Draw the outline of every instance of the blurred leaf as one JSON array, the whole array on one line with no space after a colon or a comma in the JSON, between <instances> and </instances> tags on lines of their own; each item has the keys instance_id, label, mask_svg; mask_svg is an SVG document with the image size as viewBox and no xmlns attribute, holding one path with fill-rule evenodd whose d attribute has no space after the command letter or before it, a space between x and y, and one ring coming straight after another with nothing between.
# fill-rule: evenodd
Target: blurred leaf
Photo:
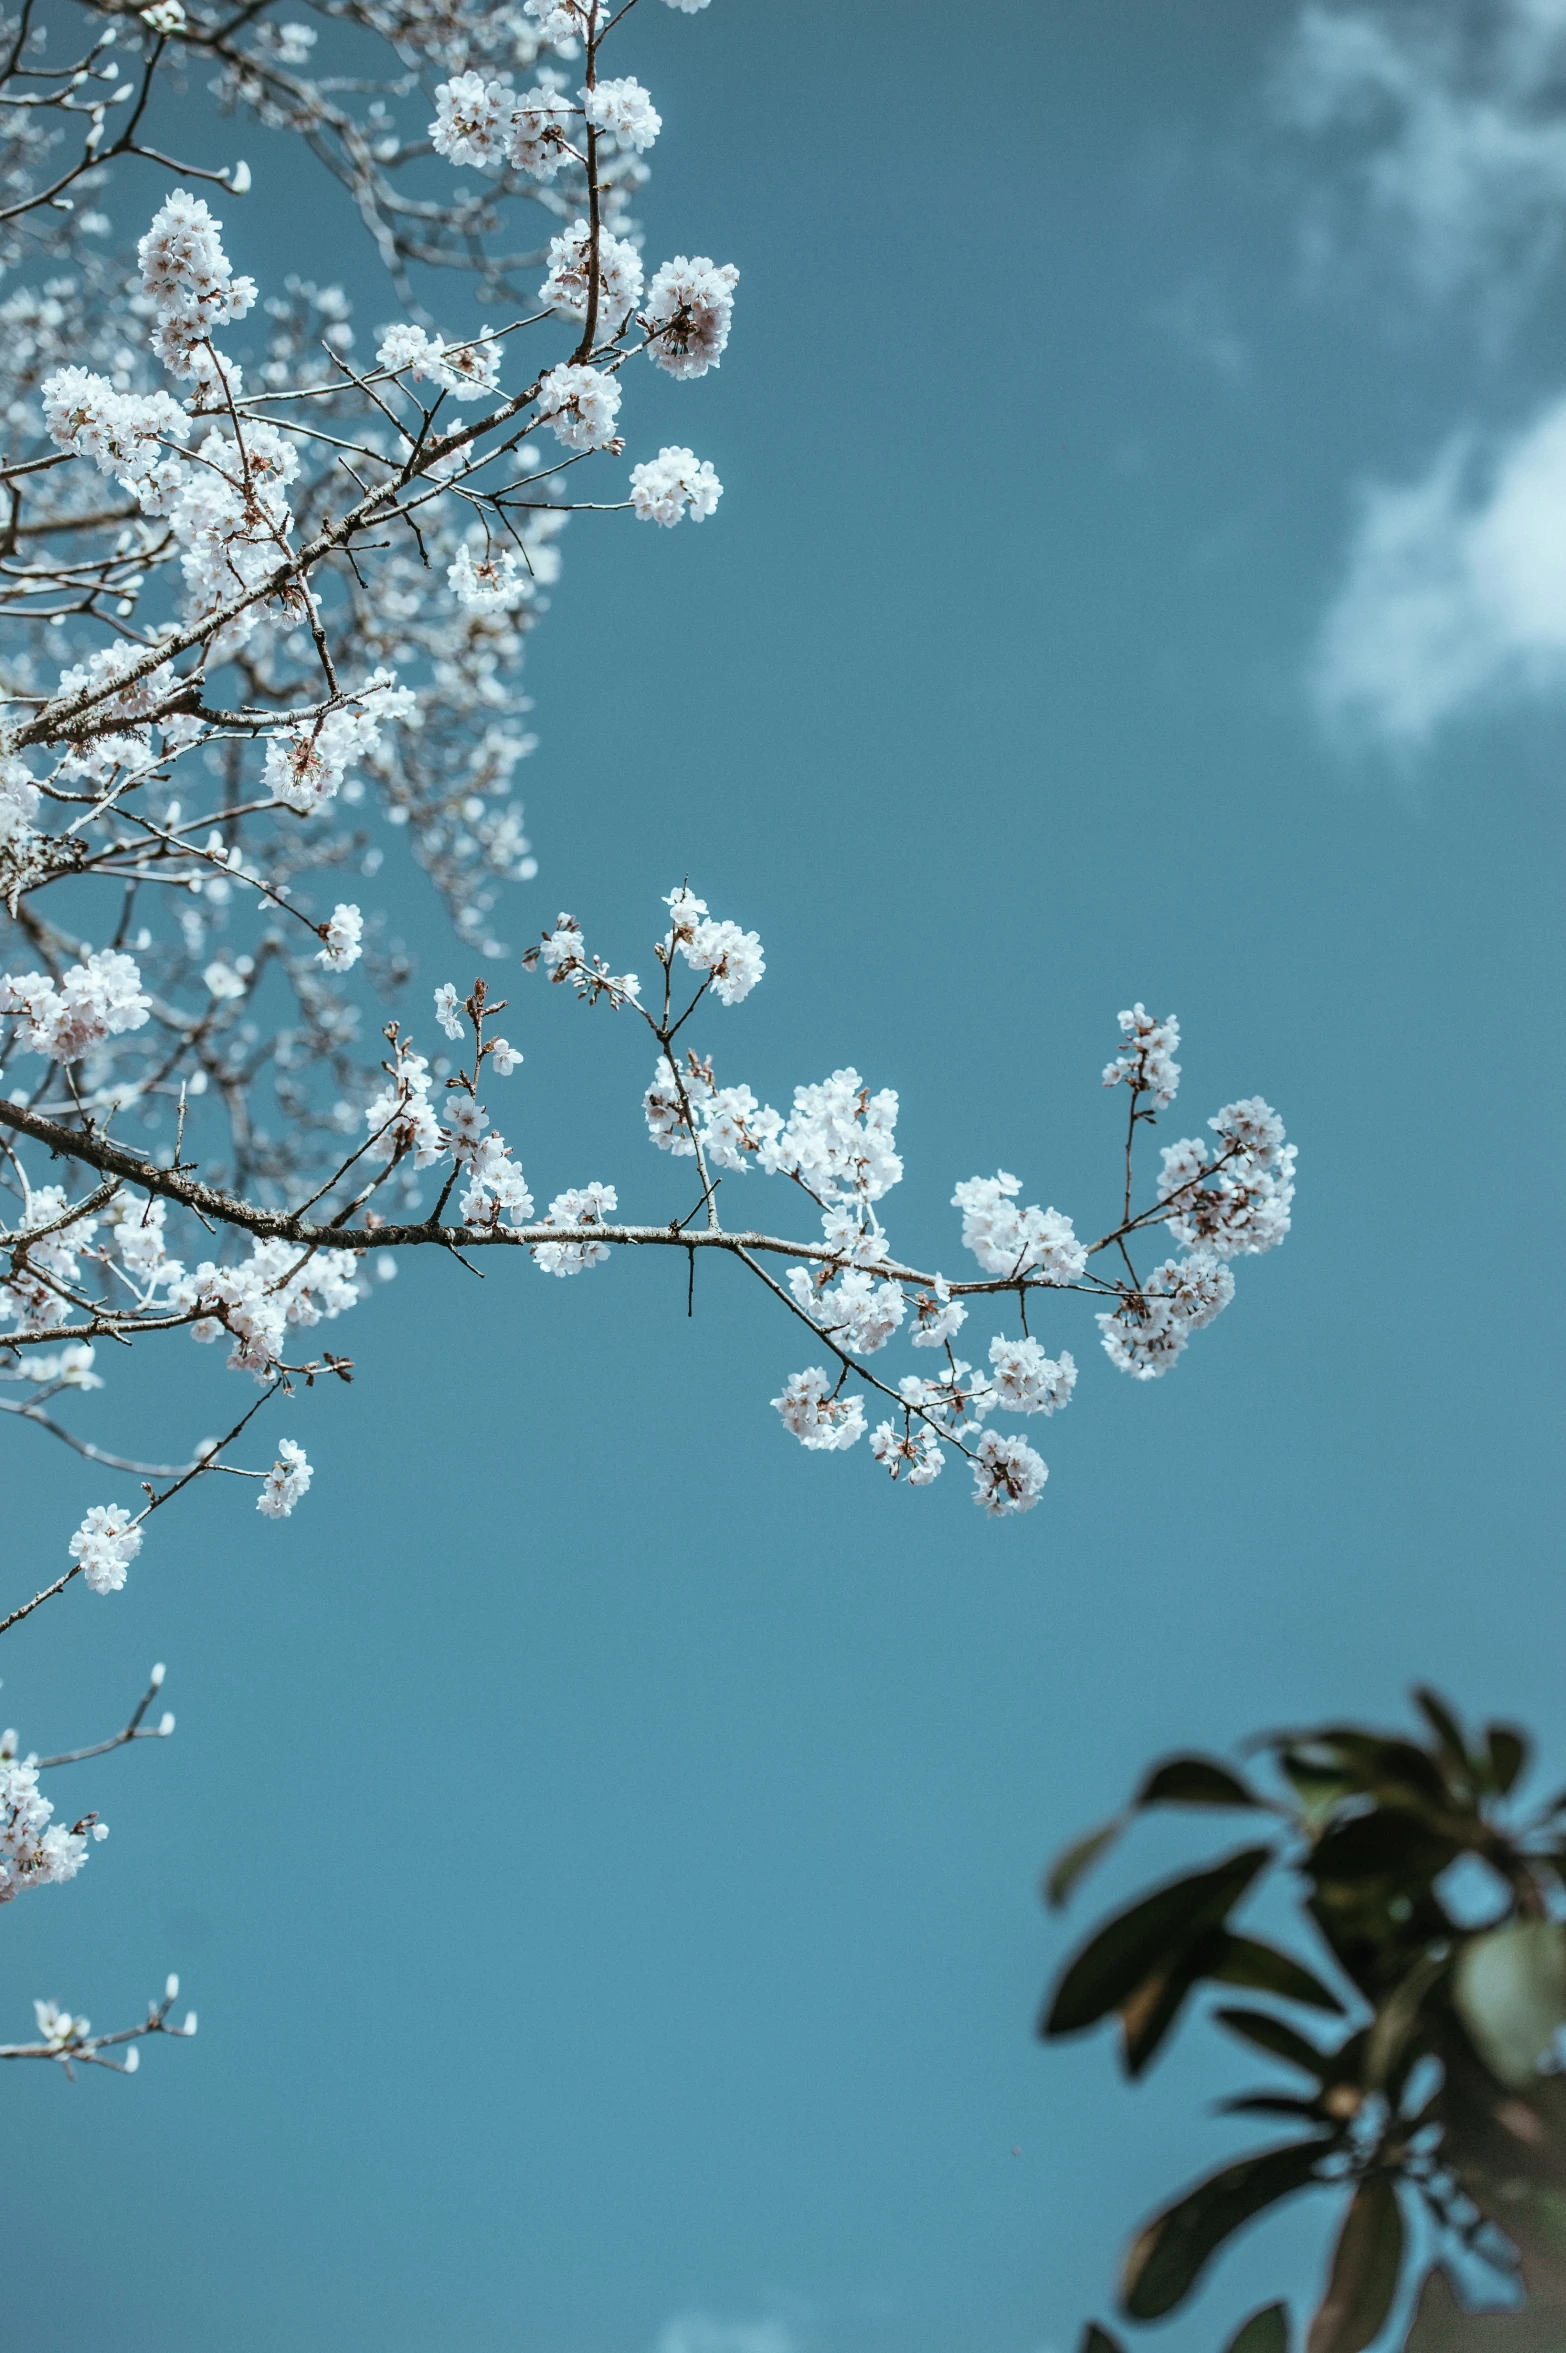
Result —
<instances>
[{"instance_id":1,"label":"blurred leaf","mask_svg":"<svg viewBox=\"0 0 1566 2353\"><path fill-rule=\"evenodd\" d=\"M1530 1756L1530 1745L1526 1737L1514 1728L1500 1724L1493 1724L1486 1727L1486 1740L1491 1776L1496 1791L1503 1796L1509 1794L1525 1770Z\"/></svg>"},{"instance_id":2,"label":"blurred leaf","mask_svg":"<svg viewBox=\"0 0 1566 2353\"><path fill-rule=\"evenodd\" d=\"M1432 1825L1427 1817L1409 1810L1384 1806L1334 1825L1318 1840L1306 1867L1315 1881L1388 1879L1406 1888L1430 1884L1463 1849L1463 1842Z\"/></svg>"},{"instance_id":3,"label":"blurred leaf","mask_svg":"<svg viewBox=\"0 0 1566 2353\"><path fill-rule=\"evenodd\" d=\"M1453 1774L1470 1783L1473 1777L1473 1761L1469 1756L1463 1731L1455 1715L1437 1693L1426 1686L1417 1686L1413 1693L1414 1702L1431 1727L1443 1756Z\"/></svg>"},{"instance_id":4,"label":"blurred leaf","mask_svg":"<svg viewBox=\"0 0 1566 2353\"><path fill-rule=\"evenodd\" d=\"M1367 2088L1380 2091L1393 2075L1403 2055L1427 1993L1449 1966L1450 1950L1421 1955L1378 2011L1369 2032L1365 2073Z\"/></svg>"},{"instance_id":5,"label":"blurred leaf","mask_svg":"<svg viewBox=\"0 0 1566 2353\"><path fill-rule=\"evenodd\" d=\"M1149 1975L1173 1968L1190 1945L1208 1929L1219 1926L1273 1854L1269 1847L1243 1850L1213 1868L1168 1884L1112 1920L1072 1961L1058 1985L1040 2031L1047 2038L1069 2033L1093 2024L1124 2004Z\"/></svg>"},{"instance_id":6,"label":"blurred leaf","mask_svg":"<svg viewBox=\"0 0 1566 2353\"><path fill-rule=\"evenodd\" d=\"M1215 2020L1245 2041L1300 2068L1319 2082L1325 2082L1334 2072L1335 2063L1284 2022L1264 2012L1247 2009L1223 2007L1214 2012Z\"/></svg>"},{"instance_id":7,"label":"blurred leaf","mask_svg":"<svg viewBox=\"0 0 1566 2353\"><path fill-rule=\"evenodd\" d=\"M1389 1800L1405 1795L1443 1808L1451 1801L1445 1777L1426 1750L1405 1739L1359 1732L1350 1727L1336 1727L1319 1737L1354 1766L1367 1790Z\"/></svg>"},{"instance_id":8,"label":"blurred leaf","mask_svg":"<svg viewBox=\"0 0 1566 2353\"><path fill-rule=\"evenodd\" d=\"M1190 1992L1210 1971L1223 1952L1223 1931L1211 1931L1188 1946L1172 1968L1151 1972L1120 2006L1122 2034L1122 2061L1127 2076L1134 2080L1145 2072L1179 2015Z\"/></svg>"},{"instance_id":9,"label":"blurred leaf","mask_svg":"<svg viewBox=\"0 0 1566 2353\"><path fill-rule=\"evenodd\" d=\"M1286 2304L1279 2302L1258 2311L1245 2322L1230 2342L1226 2353L1288 2353L1288 2325Z\"/></svg>"},{"instance_id":10,"label":"blurred leaf","mask_svg":"<svg viewBox=\"0 0 1566 2353\"><path fill-rule=\"evenodd\" d=\"M1222 2114L1255 2114L1320 2119L1317 2099L1278 2094L1259 2093L1233 2096L1214 2103L1214 2112Z\"/></svg>"},{"instance_id":11,"label":"blurred leaf","mask_svg":"<svg viewBox=\"0 0 1566 2353\"><path fill-rule=\"evenodd\" d=\"M1151 2320L1164 2316L1184 2299L1219 2246L1259 2212L1313 2182L1316 2164L1328 2146L1320 2137L1280 2146L1229 2165L1202 2182L1143 2228L1127 2252L1122 2279L1122 2308L1130 2319Z\"/></svg>"},{"instance_id":12,"label":"blurred leaf","mask_svg":"<svg viewBox=\"0 0 1566 2353\"><path fill-rule=\"evenodd\" d=\"M1345 2006L1314 1974L1286 1954L1262 1942L1230 1932L1223 1962L1210 1972L1216 1981L1248 1990L1263 1991L1342 2016Z\"/></svg>"},{"instance_id":13,"label":"blurred leaf","mask_svg":"<svg viewBox=\"0 0 1566 2353\"><path fill-rule=\"evenodd\" d=\"M1123 2348L1118 2340L1096 2323L1088 2323L1085 2329L1078 2353L1123 2353Z\"/></svg>"},{"instance_id":14,"label":"blurred leaf","mask_svg":"<svg viewBox=\"0 0 1566 2353\"><path fill-rule=\"evenodd\" d=\"M1502 2082L1518 2088L1530 2082L1566 2019L1566 1927L1547 1921L1520 1921L1472 1938L1459 1956L1454 1979L1454 2001L1479 2055Z\"/></svg>"},{"instance_id":15,"label":"blurred leaf","mask_svg":"<svg viewBox=\"0 0 1566 2353\"><path fill-rule=\"evenodd\" d=\"M1228 1767L1197 1754L1181 1754L1163 1761L1149 1772L1133 1802L1139 1809L1161 1804L1215 1808L1258 1808L1262 1802Z\"/></svg>"},{"instance_id":16,"label":"blurred leaf","mask_svg":"<svg viewBox=\"0 0 1566 2353\"><path fill-rule=\"evenodd\" d=\"M1376 2174L1362 2180L1352 2199L1338 2237L1326 2295L1312 2322L1307 2341L1307 2353L1363 2353L1381 2331L1394 2299L1403 2257L1404 2227L1396 2193L1386 2175Z\"/></svg>"},{"instance_id":17,"label":"blurred leaf","mask_svg":"<svg viewBox=\"0 0 1566 2353\"><path fill-rule=\"evenodd\" d=\"M1054 1861L1044 1881L1044 1895L1048 1907L1053 1910L1062 1908L1077 1883L1117 1839L1124 1826L1123 1817L1117 1816L1070 1844Z\"/></svg>"}]
</instances>

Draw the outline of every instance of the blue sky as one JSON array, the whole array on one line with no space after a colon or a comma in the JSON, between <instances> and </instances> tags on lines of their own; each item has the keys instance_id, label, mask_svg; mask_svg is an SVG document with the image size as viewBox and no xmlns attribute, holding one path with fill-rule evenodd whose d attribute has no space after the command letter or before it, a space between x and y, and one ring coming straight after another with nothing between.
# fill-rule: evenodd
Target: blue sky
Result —
<instances>
[{"instance_id":1,"label":"blue sky","mask_svg":"<svg viewBox=\"0 0 1566 2353\"><path fill-rule=\"evenodd\" d=\"M4 1713L45 1747L104 1729L163 1657L176 1740L81 1771L115 1831L82 1883L7 1917L6 2017L46 1992L105 2021L179 1969L203 2026L126 2084L14 2070L12 2333L34 2353L114 2342L126 2353L412 2353L1068 2353L1144 2208L1246 2135L1203 2105L1237 2079L1199 2030L1129 2093L1102 2044L1042 2050L1031 2018L1070 1933L1039 1910L1037 1869L1164 1745L1217 1744L1308 1711L1393 1713L1416 1677L1558 1737L1557 1259L1561 604L1554 565L1566 474L1547 432L1566 372L1553 243L1566 199L1525 60L1501 43L1455 81L1438 40L1393 46L1372 90L1333 49L1300 62L1288 6L998 3L980 41L926 0L720 0L696 19L648 7L635 58L666 119L644 212L652 250L709 250L743 269L734 340L718 376L627 393L632 454L688 439L727 484L717 518L674 535L579 519L529 674L542 745L525 781L542 874L511 919L514 943L568 906L611 960L647 969L660 895L682 876L766 942L765 985L700 1039L771 1102L846 1061L900 1093L907 1174L887 1221L911 1259L957 1263L952 1181L1002 1164L1087 1227L1112 1203L1120 1111L1097 1077L1133 998L1183 1020L1182 1134L1234 1095L1264 1092L1301 1146L1297 1230L1164 1383L1133 1387L1064 1319L1083 1374L1035 1513L989 1526L950 1477L922 1496L890 1491L864 1456L806 1457L766 1404L800 1353L775 1311L705 1264L687 1322L682 1267L617 1263L579 1283L412 1264L355 1319L356 1386L297 1406L316 1486L286 1529L202 1495L155 1533L113 1610L76 1595L12 1640ZM642 1041L511 967L521 1151L539 1197L596 1175L662 1216L674 1181L641 1132ZM1322 2231L1309 2215L1256 2232L1160 2344L1195 2353L1269 2293L1308 2294ZM322 264L320 218L294 189L268 224L265 165L230 247L259 276ZM162 1395L118 1394L147 1427L216 1426L216 1364L179 1344ZM80 1483L54 1465L44 1493L7 1482L17 1556L49 1548ZM466 975L417 878L392 897L427 984ZM1515 133L1499 180L1463 164L1473 90ZM1106 1899L1183 1851L1152 1831L1102 1875Z\"/></svg>"}]
</instances>

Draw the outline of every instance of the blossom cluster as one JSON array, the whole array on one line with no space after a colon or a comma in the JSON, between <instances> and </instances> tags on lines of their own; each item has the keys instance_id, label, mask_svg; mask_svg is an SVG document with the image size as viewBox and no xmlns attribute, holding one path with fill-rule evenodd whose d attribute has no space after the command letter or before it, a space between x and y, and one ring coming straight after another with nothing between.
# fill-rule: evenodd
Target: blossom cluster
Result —
<instances>
[{"instance_id":1,"label":"blossom cluster","mask_svg":"<svg viewBox=\"0 0 1566 2353\"><path fill-rule=\"evenodd\" d=\"M7 1730L0 1738L0 1905L29 1889L73 1880L88 1858L89 1840L100 1842L108 1835L107 1826L90 1813L69 1828L55 1821L53 1803L41 1794L37 1758L19 1758L15 1730Z\"/></svg>"},{"instance_id":2,"label":"blossom cluster","mask_svg":"<svg viewBox=\"0 0 1566 2353\"><path fill-rule=\"evenodd\" d=\"M103 949L70 966L58 982L44 973L0 974L0 1014L17 1018L17 1043L26 1051L47 1056L58 1063L72 1063L108 1038L141 1027L148 1019L149 1003L136 962L127 954Z\"/></svg>"}]
</instances>

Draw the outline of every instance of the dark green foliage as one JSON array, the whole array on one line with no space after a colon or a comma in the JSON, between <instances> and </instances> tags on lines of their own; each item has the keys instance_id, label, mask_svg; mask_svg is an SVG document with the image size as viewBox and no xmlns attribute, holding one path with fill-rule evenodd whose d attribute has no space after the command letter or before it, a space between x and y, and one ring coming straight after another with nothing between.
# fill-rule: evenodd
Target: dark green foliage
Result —
<instances>
[{"instance_id":1,"label":"dark green foliage","mask_svg":"<svg viewBox=\"0 0 1566 2353\"><path fill-rule=\"evenodd\" d=\"M1362 2353L1377 2338L1389 2315L1402 2264L1404 2233L1397 2195L1385 2174L1372 2174L1362 2178L1345 2215L1334 2252L1328 2289L1308 2334L1307 2353Z\"/></svg>"},{"instance_id":2,"label":"dark green foliage","mask_svg":"<svg viewBox=\"0 0 1566 2353\"><path fill-rule=\"evenodd\" d=\"M1275 2303L1252 2315L1239 2329L1226 2348L1226 2353L1288 2353L1289 2337L1286 2307L1281 2303Z\"/></svg>"},{"instance_id":3,"label":"dark green foliage","mask_svg":"<svg viewBox=\"0 0 1566 2353\"><path fill-rule=\"evenodd\" d=\"M1234 2163L1211 2175L1145 2226L1127 2251L1120 2300L1129 2319L1156 2320L1174 2309L1191 2291L1212 2255L1228 2238L1263 2210L1315 2181L1317 2162L1328 2144L1320 2142L1292 2142Z\"/></svg>"},{"instance_id":4,"label":"dark green foliage","mask_svg":"<svg viewBox=\"0 0 1566 2353\"><path fill-rule=\"evenodd\" d=\"M1566 2025L1566 1931L1548 1926L1566 1912L1566 1794L1528 1819L1514 1818L1509 1802L1530 1761L1526 1737L1502 1723L1472 1739L1436 1693L1416 1691L1426 1742L1346 1723L1276 1734L1257 1744L1277 1774L1277 1796L1209 1758L1181 1753L1152 1768L1124 1813L1065 1853L1046 1885L1056 1905L1139 1812L1156 1805L1272 1813L1277 1835L1168 1882L1108 1920L1064 1967L1040 2025L1045 2037L1076 2033L1116 2015L1127 2074L1145 2070L1193 1996L1220 1986L1316 2012L1312 2037L1270 2007L1207 2003L1219 2028L1290 2069L1295 2079L1223 2101L1224 2111L1284 2118L1297 2137L1226 2166L1178 2197L1139 2232L1125 2259L1121 2307L1130 2320L1155 2320L1178 2307L1226 2240L1256 2217L1309 2187L1333 2191L1337 2234L1325 2293L1311 2323L1305 2353L1365 2353L1384 2332L1404 2279L1406 2199L1453 2244L1498 2266L1509 2301L1519 2278L1529 2298L1525 2312L1464 2314L1438 2268L1427 2276L1405 2353L1566 2352L1566 2078L1535 2071L1557 2019ZM1313 1964L1241 1932L1232 1917L1261 1884L1277 1876L1291 1887L1316 1952ZM1451 1916L1442 1899L1443 1873L1464 1855L1482 1861L1496 1886L1496 1916L1476 1931ZM1287 2313L1275 2304L1244 2323L1227 2353L1289 2353ZM1120 2353L1111 2336L1091 2330L1082 2353Z\"/></svg>"}]
</instances>

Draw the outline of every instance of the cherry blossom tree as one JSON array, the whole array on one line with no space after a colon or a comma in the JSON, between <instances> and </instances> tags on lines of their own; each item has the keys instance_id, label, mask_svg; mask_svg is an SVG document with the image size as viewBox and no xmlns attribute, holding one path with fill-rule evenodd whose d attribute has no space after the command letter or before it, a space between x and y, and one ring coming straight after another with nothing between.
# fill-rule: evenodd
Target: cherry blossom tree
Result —
<instances>
[{"instance_id":1,"label":"cherry blossom tree","mask_svg":"<svg viewBox=\"0 0 1566 2353\"><path fill-rule=\"evenodd\" d=\"M1123 1181L1109 1230L1089 1239L1004 1170L955 1183L965 1278L904 1263L881 1210L900 1177L897 1094L848 1067L798 1087L782 1112L716 1067L711 1041L765 974L761 941L679 882L661 898L646 985L559 914L517 964L498 932L502 894L538 873L512 784L530 749L520 671L574 512L672 527L713 517L723 485L690 446L631 453L639 367L691 385L720 368L740 277L733 263L678 252L649 269L635 212L661 117L633 73L637 0L317 0L308 23L261 6L26 4L2 34L5 502L0 518L4 741L0 745L0 1377L18 1445L66 1444L103 1470L104 1496L0 1615L3 1634L72 1587L111 1597L155 1548L152 1518L201 1479L248 1480L267 1519L290 1519L312 1483L303 1443L264 1437L273 1400L351 1370L331 1332L406 1250L509 1252L547 1277L577 1277L634 1248L718 1255L776 1300L781 1355L758 1382L758 1421L823 1454L863 1449L894 1483L923 1488L954 1460L995 1519L1031 1510L1048 1473L1022 1428L1070 1403L1078 1368L1055 1332L1085 1296L1111 1361L1138 1381L1160 1377L1233 1296L1233 1260L1269 1250L1288 1232L1295 1151L1260 1097L1230 1101L1198 1135L1171 1143L1139 1200L1136 1147L1176 1098L1178 1023L1130 1008L1103 1083L1124 1089ZM690 1179L672 1213L658 1193L627 1221L615 1181L575 1164L570 1133L529 1140L552 1177L541 1209L517 1153L520 1051L497 1025L530 971L648 1032L647 1135ZM395 314L364 337L338 288L265 278L264 180L217 154L249 124L293 139L343 192ZM214 1342L234 1381L223 1436L159 1465L90 1445L71 1422L78 1393L105 1384L104 1342L163 1350ZM0 1749L0 1900L74 1876L103 1823L55 1820L42 1772L173 1728L143 1722L151 1692L120 1735L58 1759ZM373 811L404 837L449 912L465 976L422 991L358 896L384 855L365 829ZM129 2068L140 2036L170 2032L172 1991L119 2035L41 2003L37 2039L0 2053ZM741 1222L728 1209L753 1174L788 1188L781 1208ZM875 1361L901 1335L920 1369L884 1374Z\"/></svg>"}]
</instances>

